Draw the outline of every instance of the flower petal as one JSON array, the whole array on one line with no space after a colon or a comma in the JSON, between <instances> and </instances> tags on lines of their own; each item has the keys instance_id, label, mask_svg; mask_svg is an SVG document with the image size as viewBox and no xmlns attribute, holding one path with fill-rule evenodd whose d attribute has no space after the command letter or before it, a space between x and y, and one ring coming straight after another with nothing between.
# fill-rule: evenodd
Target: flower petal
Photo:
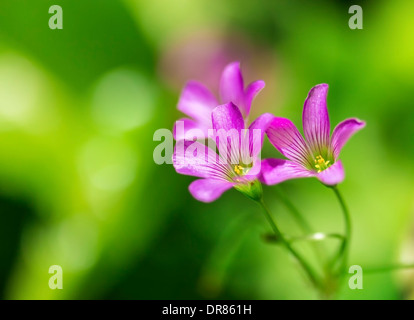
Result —
<instances>
[{"instance_id":1,"label":"flower petal","mask_svg":"<svg viewBox=\"0 0 414 320\"><path fill-rule=\"evenodd\" d=\"M309 160L310 151L306 143L300 133L296 127L289 119L277 117L274 117L266 131L270 142L274 145L276 149L289 159L293 161L306 167L312 165Z\"/></svg>"},{"instance_id":2,"label":"flower petal","mask_svg":"<svg viewBox=\"0 0 414 320\"><path fill-rule=\"evenodd\" d=\"M230 102L216 107L211 114L213 129L217 130L223 129L227 131L234 129L238 131L244 129L244 120L242 114L237 106Z\"/></svg>"},{"instance_id":3,"label":"flower petal","mask_svg":"<svg viewBox=\"0 0 414 320\"><path fill-rule=\"evenodd\" d=\"M290 179L302 178L311 177L315 175L314 173L306 169L302 166L298 164L288 160L278 159L263 159L261 166L261 172L260 181L268 185L272 185L277 184Z\"/></svg>"},{"instance_id":4,"label":"flower petal","mask_svg":"<svg viewBox=\"0 0 414 320\"><path fill-rule=\"evenodd\" d=\"M179 140L175 146L173 156L173 165L177 172L181 174L205 178L211 177L224 178L225 176L221 169L217 153L200 142L194 141L189 141Z\"/></svg>"},{"instance_id":5,"label":"flower petal","mask_svg":"<svg viewBox=\"0 0 414 320\"><path fill-rule=\"evenodd\" d=\"M260 152L262 148L264 135L275 116L269 113L266 113L259 116L249 127L249 153L255 158ZM260 135L258 134L256 130L260 130Z\"/></svg>"},{"instance_id":6,"label":"flower petal","mask_svg":"<svg viewBox=\"0 0 414 320\"><path fill-rule=\"evenodd\" d=\"M211 202L215 200L221 196L224 192L233 187L233 183L221 180L211 179L200 179L196 180L190 184L189 189L190 192L193 196L196 199L203 202Z\"/></svg>"},{"instance_id":7,"label":"flower petal","mask_svg":"<svg viewBox=\"0 0 414 320\"><path fill-rule=\"evenodd\" d=\"M243 79L240 68L240 62L233 62L226 66L221 76L220 82L220 86L219 90L222 103L226 103L231 102L238 106L242 112L245 116L247 115L244 97L244 84Z\"/></svg>"},{"instance_id":8,"label":"flower petal","mask_svg":"<svg viewBox=\"0 0 414 320\"><path fill-rule=\"evenodd\" d=\"M351 118L343 121L336 126L333 132L332 137L332 146L335 158L338 157L342 148L353 134L365 127L365 122L355 118Z\"/></svg>"},{"instance_id":9,"label":"flower petal","mask_svg":"<svg viewBox=\"0 0 414 320\"><path fill-rule=\"evenodd\" d=\"M336 161L334 164L327 169L317 174L317 178L323 183L326 185L336 185L340 183L344 180L345 175L343 167L341 161Z\"/></svg>"},{"instance_id":10,"label":"flower petal","mask_svg":"<svg viewBox=\"0 0 414 320\"><path fill-rule=\"evenodd\" d=\"M190 130L193 131L196 129L200 130L198 136L199 139L207 138L208 134L208 129L205 125L191 119L185 118L183 118L178 120L174 123L173 132L173 136L175 140L193 140L194 138L191 134Z\"/></svg>"},{"instance_id":11,"label":"flower petal","mask_svg":"<svg viewBox=\"0 0 414 320\"><path fill-rule=\"evenodd\" d=\"M202 84L195 81L189 81L184 88L181 93L180 98L178 104L178 110L195 119L196 119L203 124L210 127L211 123L211 112L218 104L217 100L209 90L204 86Z\"/></svg>"},{"instance_id":12,"label":"flower petal","mask_svg":"<svg viewBox=\"0 0 414 320\"><path fill-rule=\"evenodd\" d=\"M244 120L240 111L239 108L230 102L215 108L212 113L212 117L213 129L215 129L215 141L220 155L225 163L238 164L241 155L242 131L244 128Z\"/></svg>"},{"instance_id":13,"label":"flower petal","mask_svg":"<svg viewBox=\"0 0 414 320\"><path fill-rule=\"evenodd\" d=\"M252 102L255 97L265 86L265 82L261 80L257 80L249 85L246 90L245 93L245 116L249 115Z\"/></svg>"},{"instance_id":14,"label":"flower petal","mask_svg":"<svg viewBox=\"0 0 414 320\"><path fill-rule=\"evenodd\" d=\"M329 145L330 131L330 121L326 102L328 90L328 84L319 84L311 89L306 100L305 100L302 118L304 133L306 139L312 151L322 154L322 150L326 149Z\"/></svg>"}]
</instances>

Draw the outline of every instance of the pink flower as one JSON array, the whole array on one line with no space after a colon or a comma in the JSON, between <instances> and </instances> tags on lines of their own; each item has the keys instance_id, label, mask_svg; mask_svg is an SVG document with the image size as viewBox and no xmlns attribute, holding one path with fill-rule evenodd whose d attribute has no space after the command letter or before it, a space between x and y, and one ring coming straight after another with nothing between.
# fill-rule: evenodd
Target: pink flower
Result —
<instances>
[{"instance_id":1,"label":"pink flower","mask_svg":"<svg viewBox=\"0 0 414 320\"><path fill-rule=\"evenodd\" d=\"M216 98L205 86L198 82L194 81L189 81L184 88L181 94L178 104L178 109L189 117L180 119L184 124L184 131L176 130L177 121L174 126L174 139L179 140L187 138L192 141L192 137L186 137L186 133L190 130L195 128L199 129L204 133L204 137L208 137L208 129L212 128L211 112L221 103L223 104L231 102L240 109L243 119L246 120L250 112L251 103L256 95L264 88L265 84L261 79L252 83L245 89L239 62L233 62L226 66L221 76L220 85L220 103Z\"/></svg>"},{"instance_id":2,"label":"pink flower","mask_svg":"<svg viewBox=\"0 0 414 320\"><path fill-rule=\"evenodd\" d=\"M330 123L326 101L328 89L328 84L320 84L311 89L304 104L302 120L305 140L294 124L286 118L274 117L266 132L271 143L289 160L277 159L266 159L262 161L262 168L261 181L266 184L271 185L293 178L316 177L326 185L336 185L344 180L344 170L341 162L338 158L341 150L351 136L365 126L365 122L354 118L346 120L337 125L330 137Z\"/></svg>"},{"instance_id":3,"label":"pink flower","mask_svg":"<svg viewBox=\"0 0 414 320\"><path fill-rule=\"evenodd\" d=\"M211 120L214 133L209 135L215 138L219 153L217 154L215 148L210 148L198 141L179 140L176 144L173 156L173 165L178 173L202 178L191 183L188 190L197 200L205 202L212 202L221 196L223 192L233 187L237 189L249 197L257 200L261 198L261 185L257 178L260 173L260 161L259 156L262 146L264 133L268 125L274 116L270 114L264 114L259 117L249 126L248 130L245 129L245 123L241 111L231 102L212 109Z\"/></svg>"}]
</instances>

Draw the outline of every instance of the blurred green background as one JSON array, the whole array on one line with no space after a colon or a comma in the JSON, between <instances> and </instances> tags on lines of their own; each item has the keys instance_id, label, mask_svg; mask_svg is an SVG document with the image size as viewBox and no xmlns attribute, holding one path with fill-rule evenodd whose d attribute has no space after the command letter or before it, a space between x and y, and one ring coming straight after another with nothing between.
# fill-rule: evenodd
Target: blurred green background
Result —
<instances>
[{"instance_id":1,"label":"blurred green background","mask_svg":"<svg viewBox=\"0 0 414 320\"><path fill-rule=\"evenodd\" d=\"M152 140L157 128L172 128L174 120L182 116L176 109L180 90L188 79L197 79L215 91L222 67L230 61L241 60L246 83L262 78L268 84L253 104L252 119L263 112L289 117L300 127L303 102L312 86L322 82L330 84L328 103L332 126L351 116L367 121L367 127L350 140L341 155L348 176L340 187L350 208L354 226L350 262L364 267L414 261L413 181L414 141L414 26L412 1L362 1L364 30L351 30L348 25L350 1L332 1L90 0L0 0L0 297L5 299L311 299L318 297L305 281L302 273L282 248L262 241L269 229L257 206L235 190L228 191L215 203L205 204L193 199L187 189L193 178L177 174L171 165L155 165L152 152L159 142ZM316 231L343 232L341 212L332 192L313 179L288 181L280 186L304 213ZM414 297L414 275L408 271L364 276L364 290L341 289L340 299L408 299ZM293 234L300 233L287 210L279 202L274 187L265 187L265 197L284 231ZM50 265L61 265L63 270L63 290L51 290L48 285ZM49 10L53 4L63 7L63 30L49 30ZM263 156L277 156L277 152L266 142ZM305 253L310 249L303 245L297 248ZM338 243L326 243L332 251Z\"/></svg>"}]
</instances>

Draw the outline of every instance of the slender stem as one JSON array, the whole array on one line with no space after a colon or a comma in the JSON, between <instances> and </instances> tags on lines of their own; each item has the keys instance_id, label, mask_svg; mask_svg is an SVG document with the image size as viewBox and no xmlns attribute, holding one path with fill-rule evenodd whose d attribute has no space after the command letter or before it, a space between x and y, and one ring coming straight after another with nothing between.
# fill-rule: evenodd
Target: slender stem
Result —
<instances>
[{"instance_id":1,"label":"slender stem","mask_svg":"<svg viewBox=\"0 0 414 320\"><path fill-rule=\"evenodd\" d=\"M313 231L310 225L309 224L296 207L285 194L282 190L281 188L275 188L276 191L278 196L283 203L292 214L293 216L304 233L313 233Z\"/></svg>"},{"instance_id":2,"label":"slender stem","mask_svg":"<svg viewBox=\"0 0 414 320\"><path fill-rule=\"evenodd\" d=\"M395 271L407 269L413 269L414 267L414 263L410 264L408 264L394 265L378 267L368 268L364 268L363 271L365 273L378 273L382 272Z\"/></svg>"},{"instance_id":3,"label":"slender stem","mask_svg":"<svg viewBox=\"0 0 414 320\"><path fill-rule=\"evenodd\" d=\"M349 249L350 240L352 231L351 225L351 221L348 209L343 198L340 193L337 187L336 186L332 187L332 188L341 206L344 217L345 225L345 237L340 248L336 259L334 262L336 264L338 261L341 262L340 267L340 272L345 269L348 261Z\"/></svg>"},{"instance_id":4,"label":"slender stem","mask_svg":"<svg viewBox=\"0 0 414 320\"><path fill-rule=\"evenodd\" d=\"M287 239L291 242L302 241L311 241L316 242L325 240L328 238L343 240L344 239L343 235L334 233L312 233L314 234L309 234L304 236L298 237L292 237Z\"/></svg>"},{"instance_id":5,"label":"slender stem","mask_svg":"<svg viewBox=\"0 0 414 320\"><path fill-rule=\"evenodd\" d=\"M306 234L306 235L295 237L289 236L285 236L285 239L291 243L299 241L307 241L316 242L323 241L329 238L333 239L337 239L342 241L344 240L344 236L340 234L334 233L323 233L319 232L319 233ZM279 242L279 240L273 235L269 236L268 235L265 239L269 241L270 242Z\"/></svg>"},{"instance_id":6,"label":"slender stem","mask_svg":"<svg viewBox=\"0 0 414 320\"><path fill-rule=\"evenodd\" d=\"M308 264L302 257L291 245L286 239L282 233L273 219L267 207L262 199L258 202L263 209L264 214L271 227L277 238L279 238L284 245L288 250L298 261L304 269L315 287L319 288L320 284L313 270Z\"/></svg>"},{"instance_id":7,"label":"slender stem","mask_svg":"<svg viewBox=\"0 0 414 320\"><path fill-rule=\"evenodd\" d=\"M276 190L278 196L287 209L289 210L296 221L304 233L309 235L314 233L313 229L308 222L294 204L290 200L286 195L281 187L277 187ZM312 247L317 258L320 264L326 271L328 266L325 264L324 251L322 247L317 244L313 243Z\"/></svg>"}]
</instances>

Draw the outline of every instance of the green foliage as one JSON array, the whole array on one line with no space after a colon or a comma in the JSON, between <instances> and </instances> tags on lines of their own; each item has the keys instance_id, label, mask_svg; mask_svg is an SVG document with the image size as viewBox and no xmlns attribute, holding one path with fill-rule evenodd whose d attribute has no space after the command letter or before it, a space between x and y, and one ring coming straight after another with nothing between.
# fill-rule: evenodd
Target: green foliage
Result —
<instances>
[{"instance_id":1,"label":"green foliage","mask_svg":"<svg viewBox=\"0 0 414 320\"><path fill-rule=\"evenodd\" d=\"M157 166L152 160L154 130L170 127L180 115L176 108L180 87L184 84L180 72L191 73L182 69L193 60L179 61L180 55L169 65L164 57L177 47L191 46L186 35L211 31L213 41L202 48L223 43L221 39L236 39L244 51L225 47L232 59L242 59L248 81L263 78L267 85L260 97L253 103L251 119L262 112L291 117L300 128L300 113L309 88L321 82L330 84L328 103L332 124L350 116L364 119L368 126L344 148L341 156L347 175L341 190L349 206L354 228L350 251L350 263L365 266L383 265L411 258L413 233L413 140L414 44L408 40L414 31L413 4L406 0L362 4L364 11L364 30L350 30L348 8L342 2L276 1L202 1L137 0L99 1L1 0L0 5L0 239L0 295L7 299L66 299L70 298L187 299L217 298L232 299L292 299L317 298L311 288L304 283L302 274L282 248L265 242L262 235L269 231L258 206L233 189L211 204L199 203L190 196L187 189L192 178L176 174L171 165ZM331 192L312 179L284 183L282 187L317 232L343 233L340 209ZM350 290L344 285L339 298L354 299L384 299L409 298L414 286L410 275L385 273L366 276L363 290ZM264 197L284 230L293 236L302 234L272 188L264 187ZM62 5L64 21L63 30L50 30L48 8L53 4ZM64 290L50 290L48 269L52 265L62 265ZM266 140L262 157L279 155ZM305 242L294 245L307 257L313 250ZM333 253L337 240L326 240L326 250Z\"/></svg>"}]
</instances>

